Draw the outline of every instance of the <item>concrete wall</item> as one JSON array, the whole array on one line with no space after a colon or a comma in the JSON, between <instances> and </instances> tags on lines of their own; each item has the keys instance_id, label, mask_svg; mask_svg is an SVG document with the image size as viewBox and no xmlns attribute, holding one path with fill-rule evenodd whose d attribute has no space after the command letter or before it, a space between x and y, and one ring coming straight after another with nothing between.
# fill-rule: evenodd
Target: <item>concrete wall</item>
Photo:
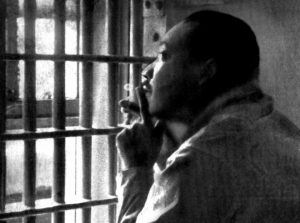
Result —
<instances>
[{"instance_id":1,"label":"concrete wall","mask_svg":"<svg viewBox=\"0 0 300 223\"><path fill-rule=\"evenodd\" d=\"M211 1L207 0L167 0L167 30L187 15L201 9L213 9L229 13L245 20L254 30L257 36L261 51L261 76L260 81L261 85L266 92L275 98L275 107L280 111L285 114L300 128L300 41L299 37L300 29L300 1L294 0L226 0ZM211 2L214 4L206 4Z\"/></svg>"}]
</instances>

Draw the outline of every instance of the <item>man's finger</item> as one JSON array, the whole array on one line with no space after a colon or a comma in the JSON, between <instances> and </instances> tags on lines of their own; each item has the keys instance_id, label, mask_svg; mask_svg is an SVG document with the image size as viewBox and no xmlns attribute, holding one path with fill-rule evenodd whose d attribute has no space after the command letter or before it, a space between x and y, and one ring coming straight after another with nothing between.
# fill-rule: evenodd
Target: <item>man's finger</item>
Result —
<instances>
[{"instance_id":1,"label":"man's finger","mask_svg":"<svg viewBox=\"0 0 300 223\"><path fill-rule=\"evenodd\" d=\"M124 100L119 101L119 105L128 113L128 111L137 114L135 115L140 115L140 109L139 105L134 102L132 102L127 99L122 99Z\"/></svg>"},{"instance_id":2,"label":"man's finger","mask_svg":"<svg viewBox=\"0 0 300 223\"><path fill-rule=\"evenodd\" d=\"M136 90L137 97L139 102L140 112L140 113L143 123L149 127L153 128L152 120L151 116L149 112L149 108L147 99L144 92L143 91L141 87L138 87L134 90Z\"/></svg>"}]
</instances>

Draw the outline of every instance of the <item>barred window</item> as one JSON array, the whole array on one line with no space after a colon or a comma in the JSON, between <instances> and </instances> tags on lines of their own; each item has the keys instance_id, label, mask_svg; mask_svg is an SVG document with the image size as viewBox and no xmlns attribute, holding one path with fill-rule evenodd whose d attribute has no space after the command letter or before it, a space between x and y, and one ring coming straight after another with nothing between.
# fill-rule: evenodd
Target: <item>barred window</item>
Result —
<instances>
[{"instance_id":1,"label":"barred window","mask_svg":"<svg viewBox=\"0 0 300 223\"><path fill-rule=\"evenodd\" d=\"M117 198L115 192L116 187L115 178L118 169L114 135L122 129L117 124L122 122L117 103L119 99L133 93L122 87L129 82L133 87L138 83L141 64L151 62L154 58L142 57L143 50L142 23L143 1L133 0L129 1L113 0L0 0L0 7L0 160L0 219L9 222L48 222L91 222L93 218L100 222L115 222Z\"/></svg>"}]
</instances>

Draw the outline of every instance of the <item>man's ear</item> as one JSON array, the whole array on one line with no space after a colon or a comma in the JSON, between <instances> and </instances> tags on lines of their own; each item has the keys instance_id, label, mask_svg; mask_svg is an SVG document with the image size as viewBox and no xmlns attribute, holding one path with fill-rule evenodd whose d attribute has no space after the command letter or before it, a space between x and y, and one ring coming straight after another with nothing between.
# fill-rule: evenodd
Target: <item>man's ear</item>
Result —
<instances>
[{"instance_id":1,"label":"man's ear","mask_svg":"<svg viewBox=\"0 0 300 223\"><path fill-rule=\"evenodd\" d=\"M202 63L201 64L199 68L200 68L198 75L199 75L199 85L201 85L208 80L215 76L215 75L217 71L217 65L215 59L211 58Z\"/></svg>"}]
</instances>

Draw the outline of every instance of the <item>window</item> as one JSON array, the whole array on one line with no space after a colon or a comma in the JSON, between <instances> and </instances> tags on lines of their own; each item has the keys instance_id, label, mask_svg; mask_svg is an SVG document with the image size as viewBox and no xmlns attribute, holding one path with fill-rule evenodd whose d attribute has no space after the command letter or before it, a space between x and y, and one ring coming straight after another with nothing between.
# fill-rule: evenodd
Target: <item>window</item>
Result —
<instances>
[{"instance_id":1,"label":"window","mask_svg":"<svg viewBox=\"0 0 300 223\"><path fill-rule=\"evenodd\" d=\"M108 217L97 222L114 222L116 212L115 179L117 164L114 136L120 129L117 124L123 120L118 113L117 102L119 98L129 94L122 87L129 82L137 85L140 63L149 63L153 58L142 57L142 47L141 32L142 1L122 1L100 0L20 0L18 1L0 1L0 45L0 124L0 219L9 219L13 222L21 222L23 217L28 222L90 222L93 217L92 206L107 205L101 214ZM92 179L100 183L107 193L92 197ZM108 170L101 174L93 172L92 162ZM103 153L104 157L93 156L93 147L102 151L98 155ZM128 63L136 63L132 67L130 75ZM129 56L129 44L131 48L133 56ZM110 55L102 55L105 50ZM93 81L95 76L99 85ZM100 94L103 98L95 96Z\"/></svg>"}]
</instances>

